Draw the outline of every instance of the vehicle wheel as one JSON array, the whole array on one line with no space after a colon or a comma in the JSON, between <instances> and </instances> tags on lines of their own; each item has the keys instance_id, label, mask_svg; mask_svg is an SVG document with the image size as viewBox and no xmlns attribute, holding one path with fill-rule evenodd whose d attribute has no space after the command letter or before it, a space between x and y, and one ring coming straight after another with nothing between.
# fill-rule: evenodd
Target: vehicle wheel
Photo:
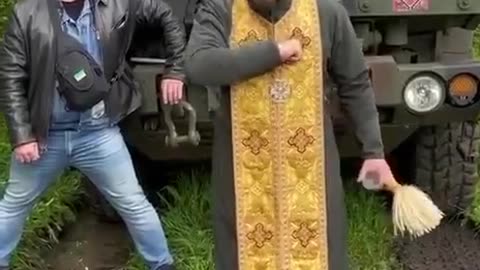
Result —
<instances>
[{"instance_id":1,"label":"vehicle wheel","mask_svg":"<svg viewBox=\"0 0 480 270\"><path fill-rule=\"evenodd\" d=\"M474 198L478 176L478 169L480 138L480 128L478 122L464 122L462 123L452 123L444 125L431 127L425 127L420 129L415 140L416 149L415 154L416 168L414 172L414 183L429 194L440 209L444 211L449 216L461 214L470 206Z\"/></svg>"},{"instance_id":2,"label":"vehicle wheel","mask_svg":"<svg viewBox=\"0 0 480 270\"><path fill-rule=\"evenodd\" d=\"M100 220L107 222L114 223L121 222L121 218L116 211L98 190L94 184L84 175L83 181L85 188L88 202L91 209Z\"/></svg>"}]
</instances>

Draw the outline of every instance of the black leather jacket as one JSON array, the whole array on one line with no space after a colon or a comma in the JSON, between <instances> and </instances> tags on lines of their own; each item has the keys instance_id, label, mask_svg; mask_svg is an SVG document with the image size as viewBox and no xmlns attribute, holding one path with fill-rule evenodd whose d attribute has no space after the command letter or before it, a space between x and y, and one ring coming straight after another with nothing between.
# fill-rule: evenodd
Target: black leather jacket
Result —
<instances>
[{"instance_id":1,"label":"black leather jacket","mask_svg":"<svg viewBox=\"0 0 480 270\"><path fill-rule=\"evenodd\" d=\"M6 118L12 146L16 146L30 142L37 141L41 143L46 140L50 123L55 79L54 71L55 53L53 35L53 29L48 13L47 0L20 0L16 5L6 30L3 43L0 47L0 105ZM164 77L184 79L183 66L183 61L185 45L185 35L179 23L175 19L169 6L162 0L98 0L96 11L97 28L100 32L103 48L105 74L110 77L125 60L125 56L135 30L138 25L148 25L164 31L151 35L163 35L166 44L168 65ZM137 88L138 84L133 87L122 87L110 93L106 100L106 106L108 114L111 119L121 119L138 108L141 102L140 94ZM128 67L120 81L131 86L132 74ZM135 12L129 12L129 1L135 1L131 4Z\"/></svg>"}]
</instances>

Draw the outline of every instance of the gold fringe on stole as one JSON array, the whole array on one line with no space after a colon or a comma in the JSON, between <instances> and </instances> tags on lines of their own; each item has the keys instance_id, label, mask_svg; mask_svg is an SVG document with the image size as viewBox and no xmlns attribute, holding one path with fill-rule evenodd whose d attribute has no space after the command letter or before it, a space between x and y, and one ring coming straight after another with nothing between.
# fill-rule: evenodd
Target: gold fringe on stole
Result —
<instances>
[{"instance_id":1,"label":"gold fringe on stole","mask_svg":"<svg viewBox=\"0 0 480 270\"><path fill-rule=\"evenodd\" d=\"M293 0L291 9L280 21L274 24L268 22L249 8L247 0L233 0L233 25L231 39L231 48L242 46L250 42L268 39L282 41L294 37L299 39L304 47L303 57L301 61L292 65L284 65L267 74L233 85L231 95L235 183L239 270L328 270L327 222L323 112L322 46L320 24L316 0Z\"/></svg>"}]
</instances>

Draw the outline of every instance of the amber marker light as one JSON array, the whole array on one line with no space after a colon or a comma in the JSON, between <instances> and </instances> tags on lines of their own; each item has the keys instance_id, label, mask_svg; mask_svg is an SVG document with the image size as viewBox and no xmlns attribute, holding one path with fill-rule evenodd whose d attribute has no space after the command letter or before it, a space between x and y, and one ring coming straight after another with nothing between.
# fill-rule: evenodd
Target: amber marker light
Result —
<instances>
[{"instance_id":1,"label":"amber marker light","mask_svg":"<svg viewBox=\"0 0 480 270\"><path fill-rule=\"evenodd\" d=\"M459 74L454 77L450 82L448 86L448 92L451 99L453 105L462 106L466 106L472 104L477 96L478 90L478 79L473 76L469 74Z\"/></svg>"}]
</instances>

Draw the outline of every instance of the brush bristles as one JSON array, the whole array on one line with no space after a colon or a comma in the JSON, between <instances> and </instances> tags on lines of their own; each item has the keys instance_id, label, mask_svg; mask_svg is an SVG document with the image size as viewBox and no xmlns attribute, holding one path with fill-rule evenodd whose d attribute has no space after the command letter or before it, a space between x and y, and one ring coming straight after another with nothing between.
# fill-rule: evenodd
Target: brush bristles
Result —
<instances>
[{"instance_id":1,"label":"brush bristles","mask_svg":"<svg viewBox=\"0 0 480 270\"><path fill-rule=\"evenodd\" d=\"M399 233L403 236L406 232L415 238L430 232L440 224L444 214L432 201L429 196L415 186L405 185L396 189L392 208L394 231L395 236Z\"/></svg>"}]
</instances>

